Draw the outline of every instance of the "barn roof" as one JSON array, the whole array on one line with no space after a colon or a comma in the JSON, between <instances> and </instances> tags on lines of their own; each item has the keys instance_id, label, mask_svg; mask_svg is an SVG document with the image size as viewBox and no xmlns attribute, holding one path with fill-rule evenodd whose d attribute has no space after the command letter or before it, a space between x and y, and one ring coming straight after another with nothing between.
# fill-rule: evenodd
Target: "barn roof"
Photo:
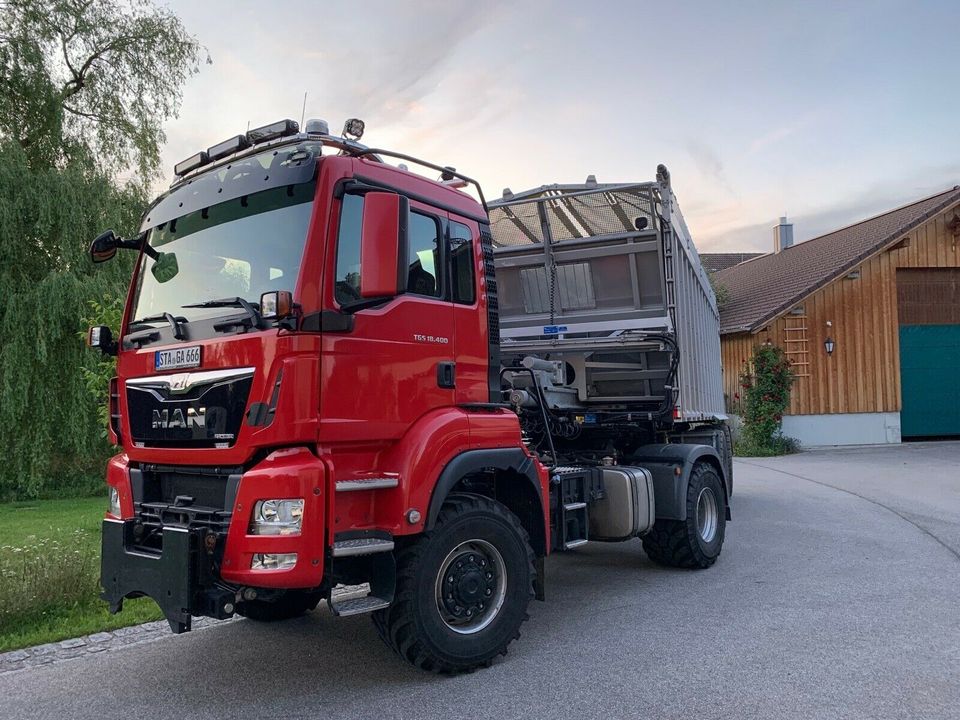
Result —
<instances>
[{"instance_id":1,"label":"barn roof","mask_svg":"<svg viewBox=\"0 0 960 720\"><path fill-rule=\"evenodd\" d=\"M727 268L763 255L763 253L735 252L737 253L699 253L700 260L705 270L709 273L714 273Z\"/></svg>"},{"instance_id":2,"label":"barn roof","mask_svg":"<svg viewBox=\"0 0 960 720\"><path fill-rule=\"evenodd\" d=\"M758 331L789 310L810 294L849 272L871 255L892 244L922 223L960 201L960 185L948 190L793 246L776 253L766 254L717 272L713 277L714 283L728 289L728 299L720 309L720 334Z\"/></svg>"}]
</instances>

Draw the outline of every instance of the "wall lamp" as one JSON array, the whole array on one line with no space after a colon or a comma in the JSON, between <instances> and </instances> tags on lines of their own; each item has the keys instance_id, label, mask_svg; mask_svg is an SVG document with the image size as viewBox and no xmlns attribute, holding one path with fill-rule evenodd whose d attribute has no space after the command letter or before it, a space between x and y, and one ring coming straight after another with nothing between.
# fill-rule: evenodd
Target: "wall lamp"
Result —
<instances>
[{"instance_id":1,"label":"wall lamp","mask_svg":"<svg viewBox=\"0 0 960 720\"><path fill-rule=\"evenodd\" d=\"M826 352L828 356L832 356L835 348L835 342L833 338L828 334L824 342L824 347ZM826 323L827 332L829 333L830 328L832 328L833 322L828 320Z\"/></svg>"}]
</instances>

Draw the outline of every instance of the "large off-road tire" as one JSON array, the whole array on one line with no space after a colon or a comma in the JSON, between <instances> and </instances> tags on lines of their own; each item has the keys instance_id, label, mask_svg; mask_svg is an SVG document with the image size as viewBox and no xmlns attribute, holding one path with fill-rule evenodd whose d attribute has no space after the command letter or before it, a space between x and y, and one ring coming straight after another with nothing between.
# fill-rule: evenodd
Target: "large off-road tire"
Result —
<instances>
[{"instance_id":1,"label":"large off-road tire","mask_svg":"<svg viewBox=\"0 0 960 720\"><path fill-rule=\"evenodd\" d=\"M272 622L286 620L298 617L315 608L321 598L319 594L296 590L286 592L275 600L254 600L238 603L236 607L236 613L249 619L260 622Z\"/></svg>"},{"instance_id":2,"label":"large off-road tire","mask_svg":"<svg viewBox=\"0 0 960 720\"><path fill-rule=\"evenodd\" d=\"M649 557L656 563L672 567L700 569L712 566L721 552L725 533L726 511L722 481L714 467L708 463L702 462L695 465L690 477L686 501L686 520L682 521L662 519L657 520L649 533L643 537L643 547Z\"/></svg>"},{"instance_id":3,"label":"large off-road tire","mask_svg":"<svg viewBox=\"0 0 960 720\"><path fill-rule=\"evenodd\" d=\"M397 554L397 585L394 602L389 608L374 613L373 621L382 639L404 659L420 669L440 673L456 673L490 665L496 656L506 654L508 645L519 636L520 625L528 618L527 607L534 594L534 556L528 535L515 515L500 503L482 496L458 494L450 496L440 512L434 527Z\"/></svg>"}]
</instances>

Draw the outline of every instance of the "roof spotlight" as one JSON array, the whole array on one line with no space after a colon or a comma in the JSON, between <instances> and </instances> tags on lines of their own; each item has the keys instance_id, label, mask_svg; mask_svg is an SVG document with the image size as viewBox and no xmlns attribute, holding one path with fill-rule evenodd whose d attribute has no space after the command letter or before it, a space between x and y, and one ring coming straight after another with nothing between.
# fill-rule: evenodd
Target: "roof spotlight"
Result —
<instances>
[{"instance_id":1,"label":"roof spotlight","mask_svg":"<svg viewBox=\"0 0 960 720\"><path fill-rule=\"evenodd\" d=\"M365 123L361 120L357 118L349 118L345 123L342 132L343 136L355 140L359 140L363 135L365 128Z\"/></svg>"}]
</instances>

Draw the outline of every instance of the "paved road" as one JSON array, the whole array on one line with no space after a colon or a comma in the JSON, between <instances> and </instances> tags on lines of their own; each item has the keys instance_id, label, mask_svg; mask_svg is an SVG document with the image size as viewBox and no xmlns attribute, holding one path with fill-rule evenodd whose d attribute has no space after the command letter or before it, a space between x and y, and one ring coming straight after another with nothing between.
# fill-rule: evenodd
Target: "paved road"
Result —
<instances>
[{"instance_id":1,"label":"paved road","mask_svg":"<svg viewBox=\"0 0 960 720\"><path fill-rule=\"evenodd\" d=\"M402 665L379 641L366 618L335 619L325 611L272 628L244 621L0 676L0 718L222 718L226 717L453 718L960 718L960 443L863 450L818 451L788 458L737 462L734 517L723 554L715 568L704 572L669 571L651 566L638 543L591 546L548 562L548 602L534 604L522 638L492 669L450 679L426 675Z\"/></svg>"}]
</instances>

